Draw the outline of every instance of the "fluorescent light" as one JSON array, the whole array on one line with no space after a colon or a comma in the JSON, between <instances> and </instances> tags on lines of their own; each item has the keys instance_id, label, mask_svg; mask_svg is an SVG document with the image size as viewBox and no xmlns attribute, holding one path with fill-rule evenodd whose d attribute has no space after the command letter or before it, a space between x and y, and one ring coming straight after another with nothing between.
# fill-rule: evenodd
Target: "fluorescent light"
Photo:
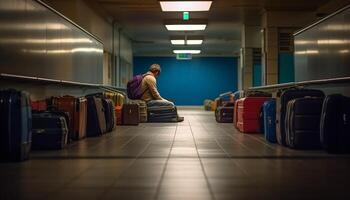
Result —
<instances>
[{"instance_id":1,"label":"fluorescent light","mask_svg":"<svg viewBox=\"0 0 350 200\"><path fill-rule=\"evenodd\" d=\"M187 45L201 45L203 42L203 40L187 40Z\"/></svg>"},{"instance_id":2,"label":"fluorescent light","mask_svg":"<svg viewBox=\"0 0 350 200\"><path fill-rule=\"evenodd\" d=\"M171 40L171 44L176 45L184 45L185 44L185 40Z\"/></svg>"},{"instance_id":3,"label":"fluorescent light","mask_svg":"<svg viewBox=\"0 0 350 200\"><path fill-rule=\"evenodd\" d=\"M167 29L167 30L172 31L188 31L205 30L206 28L206 24L175 24L173 25L165 25Z\"/></svg>"},{"instance_id":4,"label":"fluorescent light","mask_svg":"<svg viewBox=\"0 0 350 200\"><path fill-rule=\"evenodd\" d=\"M186 53L195 54L200 54L201 52L201 50L173 50L173 53L178 54Z\"/></svg>"},{"instance_id":5,"label":"fluorescent light","mask_svg":"<svg viewBox=\"0 0 350 200\"><path fill-rule=\"evenodd\" d=\"M174 12L193 11L209 11L212 3L212 1L160 1L160 6L161 4L162 11L167 12Z\"/></svg>"}]
</instances>

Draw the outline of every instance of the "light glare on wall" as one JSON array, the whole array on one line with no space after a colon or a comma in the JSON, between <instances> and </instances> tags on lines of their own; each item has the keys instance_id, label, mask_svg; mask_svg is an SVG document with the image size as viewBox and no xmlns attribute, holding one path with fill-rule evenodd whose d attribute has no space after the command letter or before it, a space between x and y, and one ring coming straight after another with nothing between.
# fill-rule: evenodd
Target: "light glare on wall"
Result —
<instances>
[{"instance_id":1,"label":"light glare on wall","mask_svg":"<svg viewBox=\"0 0 350 200\"><path fill-rule=\"evenodd\" d=\"M212 1L160 1L161 8L163 12L172 12L195 11L209 11L212 3Z\"/></svg>"},{"instance_id":2,"label":"light glare on wall","mask_svg":"<svg viewBox=\"0 0 350 200\"><path fill-rule=\"evenodd\" d=\"M205 24L171 24L173 25L167 24L169 25L165 25L168 31L190 31L205 30L207 25Z\"/></svg>"},{"instance_id":3,"label":"light glare on wall","mask_svg":"<svg viewBox=\"0 0 350 200\"><path fill-rule=\"evenodd\" d=\"M183 54L187 53L192 54L200 54L201 52L201 50L173 50L173 53L178 54Z\"/></svg>"}]
</instances>

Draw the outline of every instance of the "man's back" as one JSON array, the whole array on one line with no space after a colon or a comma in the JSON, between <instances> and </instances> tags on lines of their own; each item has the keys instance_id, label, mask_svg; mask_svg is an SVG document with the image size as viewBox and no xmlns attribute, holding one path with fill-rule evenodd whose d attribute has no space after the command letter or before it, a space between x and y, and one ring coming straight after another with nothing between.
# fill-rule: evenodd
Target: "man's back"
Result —
<instances>
[{"instance_id":1,"label":"man's back","mask_svg":"<svg viewBox=\"0 0 350 200\"><path fill-rule=\"evenodd\" d=\"M145 74L141 84L141 88L144 93L142 97L142 100L146 101L155 100L163 100L163 99L160 95L157 89L157 85L156 78L153 76L151 72L149 72Z\"/></svg>"}]
</instances>

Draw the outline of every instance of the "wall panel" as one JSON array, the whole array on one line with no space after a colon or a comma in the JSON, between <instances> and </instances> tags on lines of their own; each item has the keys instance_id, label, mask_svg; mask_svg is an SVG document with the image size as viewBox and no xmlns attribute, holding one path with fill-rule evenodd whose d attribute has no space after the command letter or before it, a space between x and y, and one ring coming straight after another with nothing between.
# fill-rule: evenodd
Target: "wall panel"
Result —
<instances>
[{"instance_id":1,"label":"wall panel","mask_svg":"<svg viewBox=\"0 0 350 200\"><path fill-rule=\"evenodd\" d=\"M0 73L6 73L29 76L34 76L62 80L92 83L102 83L103 63L103 44L92 36L44 5L40 1L30 0L0 0Z\"/></svg>"}]
</instances>

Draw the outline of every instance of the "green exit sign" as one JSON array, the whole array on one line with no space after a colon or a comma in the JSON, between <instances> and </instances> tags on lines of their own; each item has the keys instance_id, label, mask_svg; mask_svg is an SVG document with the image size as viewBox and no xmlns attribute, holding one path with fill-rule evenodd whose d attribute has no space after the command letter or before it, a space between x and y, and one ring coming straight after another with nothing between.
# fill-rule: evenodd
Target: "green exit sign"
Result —
<instances>
[{"instance_id":1,"label":"green exit sign","mask_svg":"<svg viewBox=\"0 0 350 200\"><path fill-rule=\"evenodd\" d=\"M181 54L177 54L176 58L179 60L191 60L192 58L192 54L188 53L179 53Z\"/></svg>"},{"instance_id":2,"label":"green exit sign","mask_svg":"<svg viewBox=\"0 0 350 200\"><path fill-rule=\"evenodd\" d=\"M183 12L183 20L187 21L188 19L189 21L190 16L189 12Z\"/></svg>"}]
</instances>

